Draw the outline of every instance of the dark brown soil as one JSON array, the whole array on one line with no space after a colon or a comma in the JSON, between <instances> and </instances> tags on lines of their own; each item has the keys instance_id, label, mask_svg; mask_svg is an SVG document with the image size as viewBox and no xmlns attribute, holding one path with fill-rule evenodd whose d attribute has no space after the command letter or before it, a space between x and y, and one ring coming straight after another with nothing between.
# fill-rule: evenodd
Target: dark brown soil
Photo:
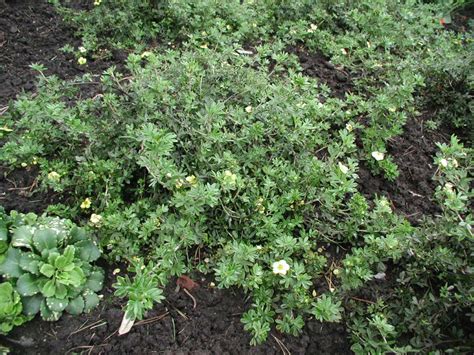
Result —
<instances>
[{"instance_id":1,"label":"dark brown soil","mask_svg":"<svg viewBox=\"0 0 474 355\"><path fill-rule=\"evenodd\" d=\"M105 301L90 314L79 316L64 315L58 322L50 323L35 320L15 330L7 337L14 340L21 340L29 346L20 346L11 342L4 338L4 344L15 345L15 354L62 354L74 352L113 354L139 354L152 353L175 354L275 354L283 353L274 336L285 345L292 354L350 354L344 326L340 324L320 323L314 320L308 321L303 333L300 337L285 336L273 329L266 344L254 347L249 345L250 337L240 321L242 314L250 305L244 301L245 296L242 292L233 290L221 290L209 287L210 279L194 278L199 281L200 287L191 291L197 302L197 307L193 310L193 300L182 291L175 293L175 282L171 283L166 291L167 297L165 302L148 313L147 320L161 315L166 315L161 319L145 325L135 325L128 334L121 336L116 334L123 316L122 306L124 302L119 299L110 297L112 280L109 280L108 285L103 291Z\"/></svg>"},{"instance_id":2,"label":"dark brown soil","mask_svg":"<svg viewBox=\"0 0 474 355\"><path fill-rule=\"evenodd\" d=\"M94 61L89 58L87 64L83 66L79 65L74 55L63 53L60 49L66 45L70 45L77 49L82 43L73 36L73 31L66 26L45 0L9 0L4 6L0 0L0 108L5 105L23 91L29 92L34 90L36 72L28 67L33 63L39 63L48 68L47 75L55 74L62 78L68 78L88 72L98 74L113 64L121 64L124 58L123 53L119 52L113 53L114 57L112 60L98 60Z\"/></svg>"},{"instance_id":3,"label":"dark brown soil","mask_svg":"<svg viewBox=\"0 0 474 355\"><path fill-rule=\"evenodd\" d=\"M388 152L392 155L400 173L399 177L393 182L389 182L381 176L374 176L364 163L360 163L359 178L359 190L368 198L373 198L374 195L385 196L392 202L395 211L405 216L411 223L416 224L422 216L437 214L441 211L433 197L437 185L432 179L436 169L433 159L437 151L436 142L449 142L449 133L441 131L429 131L424 126L424 122L430 118L432 113L428 112L418 118L409 120L404 128L404 133L400 136L391 139L388 144Z\"/></svg>"},{"instance_id":4,"label":"dark brown soil","mask_svg":"<svg viewBox=\"0 0 474 355\"><path fill-rule=\"evenodd\" d=\"M0 166L0 204L4 207L6 211L15 210L25 213L31 212L40 213L44 211L48 205L58 202L58 196L52 192L48 193L39 193L37 189L36 169L32 168L21 170L16 170L9 173L5 167Z\"/></svg>"},{"instance_id":5,"label":"dark brown soil","mask_svg":"<svg viewBox=\"0 0 474 355\"><path fill-rule=\"evenodd\" d=\"M294 47L288 47L285 51L296 55L299 59L304 74L318 79L321 83L326 85L331 89L331 93L334 97L342 99L344 98L346 93L350 93L353 88L353 85L351 81L351 74L342 68L337 67L331 63L329 58L319 52L314 53L308 52L304 47L296 46Z\"/></svg>"}]
</instances>

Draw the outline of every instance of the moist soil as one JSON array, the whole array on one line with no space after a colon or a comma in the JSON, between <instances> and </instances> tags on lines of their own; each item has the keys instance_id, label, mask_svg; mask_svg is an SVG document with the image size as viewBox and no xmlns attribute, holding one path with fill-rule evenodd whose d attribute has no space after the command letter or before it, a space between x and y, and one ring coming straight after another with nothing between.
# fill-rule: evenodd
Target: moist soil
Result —
<instances>
[{"instance_id":1,"label":"moist soil","mask_svg":"<svg viewBox=\"0 0 474 355\"><path fill-rule=\"evenodd\" d=\"M111 271L115 268L104 265L107 275L101 304L89 314L78 316L64 315L58 322L48 323L37 318L0 339L0 343L9 347L14 354L83 353L118 354L168 353L179 354L195 353L202 354L236 354L240 353L261 354L285 353L285 346L292 354L350 354L348 336L342 324L320 323L313 319L308 320L301 336L295 337L282 334L273 329L266 343L255 347L249 345L250 337L240 320L243 314L252 304L239 289L220 290L210 286L211 277L201 275L191 275L200 287L190 291L197 302L194 309L192 298L182 291L176 292L174 279L165 290L166 300L147 314L145 322L136 324L127 335L120 336L116 334L123 316L124 301L112 296L115 277ZM47 74L53 74L66 79L89 72L97 78L103 70L112 65L123 68L124 52L116 52L107 60L90 60L86 66L79 66L75 57L60 50L66 43L77 48L81 44L68 26L64 24L46 0L0 0L0 98L0 117L10 101L23 92L35 92L35 73L28 67L32 63L40 63L48 68ZM433 113L428 112L407 122L404 134L391 140L388 148L399 167L400 177L394 182L389 182L379 176L374 176L362 163L359 172L359 190L370 199L376 194L388 196L393 203L395 211L406 216L414 224L421 216L435 214L439 211L432 199L435 186L431 180L436 168L433 164L433 155L436 151L435 141L446 141L447 133L433 133L425 130L423 124ZM26 169L11 171L6 167L0 167L0 204L7 210L42 213L49 204L60 202L58 195L37 190L36 170L34 166ZM308 53L301 46L287 49L298 56L305 74L317 78L328 86L335 97L342 98L353 89L351 74L332 65L329 59L320 53ZM76 7L81 8L82 1L77 1Z\"/></svg>"},{"instance_id":2,"label":"moist soil","mask_svg":"<svg viewBox=\"0 0 474 355\"><path fill-rule=\"evenodd\" d=\"M111 297L113 290L111 285L116 276L111 276L103 290L104 300L98 308L88 315L76 316L64 315L58 322L50 323L35 320L11 332L7 338L21 341L29 346L23 346L10 342L14 347L14 354L80 353L123 354L139 354L152 353L175 354L276 354L282 352L279 342L294 354L350 354L343 324L320 323L314 320L308 321L301 336L297 338L281 334L273 330L267 342L262 345L254 347L249 345L250 337L244 330L240 319L245 311L250 305L250 301L245 302L245 296L240 290L220 290L209 286L211 280L200 276L192 277L200 286L190 291L196 301L196 309L193 308L193 300L182 290L176 292L174 279L165 290L166 301L149 312L146 318L150 323L135 325L128 334L119 336L117 332L123 316L123 306L125 301Z\"/></svg>"}]
</instances>

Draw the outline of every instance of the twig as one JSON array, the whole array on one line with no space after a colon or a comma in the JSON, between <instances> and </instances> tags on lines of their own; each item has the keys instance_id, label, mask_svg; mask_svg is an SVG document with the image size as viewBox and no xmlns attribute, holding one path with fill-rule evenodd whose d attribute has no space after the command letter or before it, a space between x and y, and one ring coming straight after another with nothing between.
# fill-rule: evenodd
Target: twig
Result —
<instances>
[{"instance_id":1,"label":"twig","mask_svg":"<svg viewBox=\"0 0 474 355\"><path fill-rule=\"evenodd\" d=\"M272 336L275 340L279 346L282 351L283 354L286 355L291 355L291 353L281 340L280 340L275 336L272 334L271 334Z\"/></svg>"},{"instance_id":2,"label":"twig","mask_svg":"<svg viewBox=\"0 0 474 355\"><path fill-rule=\"evenodd\" d=\"M158 316L153 317L151 318L145 319L135 323L134 326L150 324L158 321L162 319L168 315L169 315L169 312L165 312L165 313Z\"/></svg>"},{"instance_id":3,"label":"twig","mask_svg":"<svg viewBox=\"0 0 474 355\"><path fill-rule=\"evenodd\" d=\"M66 338L68 339L73 335L88 329L93 329L100 326L107 324L107 322L105 321L99 320L87 326L83 326L89 321L87 321L81 325L81 327L75 331L69 334L70 335Z\"/></svg>"},{"instance_id":4,"label":"twig","mask_svg":"<svg viewBox=\"0 0 474 355\"><path fill-rule=\"evenodd\" d=\"M370 304L375 304L375 302L363 299L356 297L352 297L350 298L361 302L362 302Z\"/></svg>"},{"instance_id":5,"label":"twig","mask_svg":"<svg viewBox=\"0 0 474 355\"><path fill-rule=\"evenodd\" d=\"M185 288L183 288L183 291L192 299L193 303L193 309L195 309L197 305L196 299L195 299L189 291Z\"/></svg>"}]
</instances>

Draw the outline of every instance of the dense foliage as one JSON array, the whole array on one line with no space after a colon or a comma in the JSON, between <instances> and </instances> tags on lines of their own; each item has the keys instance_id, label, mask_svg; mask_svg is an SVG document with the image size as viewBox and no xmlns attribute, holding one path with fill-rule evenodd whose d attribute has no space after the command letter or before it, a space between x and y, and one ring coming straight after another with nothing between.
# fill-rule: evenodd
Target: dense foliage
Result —
<instances>
[{"instance_id":1,"label":"dense foliage","mask_svg":"<svg viewBox=\"0 0 474 355\"><path fill-rule=\"evenodd\" d=\"M0 216L0 223L8 229L9 246L0 265L0 274L10 282L4 284L16 286L13 292L6 286L2 289L1 296L10 298L14 301L18 301L21 295L21 303L11 306L13 310L19 311L30 317L40 312L42 318L49 321L57 320L65 310L71 314L79 314L83 312L88 312L99 304L99 296L95 293L101 290L104 276L101 269L90 264L100 257L100 251L84 230L77 227L71 222L57 218L47 217L38 217L33 214L24 215L13 212L7 216L3 211Z\"/></svg>"},{"instance_id":2,"label":"dense foliage","mask_svg":"<svg viewBox=\"0 0 474 355\"><path fill-rule=\"evenodd\" d=\"M472 127L471 85L472 39L468 35L445 30L439 22L448 7L411 1L324 1L315 6L314 1L102 1L89 11L79 13L60 7L67 19L74 22L85 43L77 55L91 59L112 47L134 47L136 51L128 57L126 76L112 67L103 74L92 95L82 95L81 89L94 83L90 75L68 82L43 75L44 67L32 65L39 73L39 90L35 96L25 96L12 103L4 122L6 139L0 158L12 167L38 166L42 188L63 193L65 203L50 206L47 211L64 218L88 219L87 229L96 235L110 262L129 261L136 278L119 277L116 295L129 298L125 317L138 320L162 297L161 289L171 277L194 271L214 272L219 287L242 287L253 298L253 306L241 317L255 344L264 341L273 325L280 331L298 335L307 316L331 322L344 320L349 325L355 353L425 351L439 348L464 350L474 344L468 333L474 309L473 305L471 180L473 152L453 136L449 145L440 143L438 155L433 160L438 187L433 197L439 202L442 214L427 217L416 227L393 211L389 199L377 195L368 200L358 190L357 180L360 163L393 182L399 174L386 142L402 133L405 122L418 116L426 98L442 106L439 117L433 116L426 129L449 123L462 128ZM322 81L305 76L297 58L287 50L295 46L324 53L337 70L354 73L354 89L340 98ZM99 273L87 268L83 280L91 291L97 291ZM376 300L368 305L357 301L357 295L373 288ZM82 256L69 245L54 257ZM58 303L45 302L54 319L60 315ZM159 37L160 46L144 51L146 41ZM37 252L31 232L27 244L17 245ZM205 249L207 257L196 261L191 255ZM70 232L74 246L80 234L76 228ZM24 285L23 275L20 290L32 296L32 290ZM73 303L78 293L61 292ZM55 294L42 292L44 297L62 298ZM42 263L53 263L42 255Z\"/></svg>"}]
</instances>

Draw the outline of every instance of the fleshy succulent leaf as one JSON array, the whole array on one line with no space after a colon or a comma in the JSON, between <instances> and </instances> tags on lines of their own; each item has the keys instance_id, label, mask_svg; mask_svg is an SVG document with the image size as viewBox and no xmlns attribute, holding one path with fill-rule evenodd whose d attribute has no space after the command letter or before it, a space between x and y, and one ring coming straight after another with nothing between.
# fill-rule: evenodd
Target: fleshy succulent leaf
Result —
<instances>
[{"instance_id":1,"label":"fleshy succulent leaf","mask_svg":"<svg viewBox=\"0 0 474 355\"><path fill-rule=\"evenodd\" d=\"M69 313L73 315L77 315L83 312L85 304L84 299L81 294L75 298L69 301L69 303L65 310Z\"/></svg>"},{"instance_id":2,"label":"fleshy succulent leaf","mask_svg":"<svg viewBox=\"0 0 474 355\"><path fill-rule=\"evenodd\" d=\"M16 287L17 290L21 296L32 296L39 292L40 291L37 284L37 278L29 273L25 273L27 274L24 274L17 280Z\"/></svg>"},{"instance_id":3,"label":"fleshy succulent leaf","mask_svg":"<svg viewBox=\"0 0 474 355\"><path fill-rule=\"evenodd\" d=\"M19 265L20 261L21 254L20 250L10 247L6 253L5 258L0 266L0 273L4 276L8 278L17 278L21 276L23 272Z\"/></svg>"},{"instance_id":4,"label":"fleshy succulent leaf","mask_svg":"<svg viewBox=\"0 0 474 355\"><path fill-rule=\"evenodd\" d=\"M44 250L48 250L53 249L57 247L57 237L53 230L51 229L42 229L36 231L33 236L33 243L36 249L41 252Z\"/></svg>"}]
</instances>

